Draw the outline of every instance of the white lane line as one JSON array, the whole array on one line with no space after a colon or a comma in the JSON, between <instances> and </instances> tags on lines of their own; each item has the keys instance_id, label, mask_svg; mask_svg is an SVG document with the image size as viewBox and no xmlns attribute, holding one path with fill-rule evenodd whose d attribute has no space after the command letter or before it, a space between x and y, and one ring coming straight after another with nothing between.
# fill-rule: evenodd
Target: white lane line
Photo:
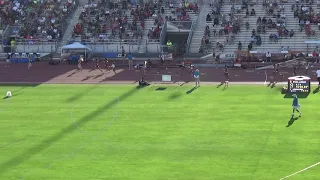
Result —
<instances>
[{"instance_id":1,"label":"white lane line","mask_svg":"<svg viewBox=\"0 0 320 180\"><path fill-rule=\"evenodd\" d=\"M282 180L295 175L307 170L320 164L320 162L319 162L317 163L316 163L308 167L294 173L280 179L281 180Z\"/></svg>"}]
</instances>

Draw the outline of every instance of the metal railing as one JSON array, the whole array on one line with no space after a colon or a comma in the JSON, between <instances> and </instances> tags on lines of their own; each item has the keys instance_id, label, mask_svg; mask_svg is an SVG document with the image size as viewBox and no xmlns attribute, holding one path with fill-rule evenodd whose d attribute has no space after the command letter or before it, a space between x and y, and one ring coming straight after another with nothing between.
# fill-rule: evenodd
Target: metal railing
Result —
<instances>
[{"instance_id":1,"label":"metal railing","mask_svg":"<svg viewBox=\"0 0 320 180\"><path fill-rule=\"evenodd\" d=\"M118 44L122 45L123 44L133 44L137 45L139 44L141 40L139 39L83 39L82 38L81 43L85 45L88 44L92 43L109 44Z\"/></svg>"},{"instance_id":2,"label":"metal railing","mask_svg":"<svg viewBox=\"0 0 320 180\"><path fill-rule=\"evenodd\" d=\"M197 23L199 18L198 17L197 21L192 23L191 30L189 33L187 43L187 47L186 52L189 53L191 43L194 32L195 26Z\"/></svg>"},{"instance_id":3,"label":"metal railing","mask_svg":"<svg viewBox=\"0 0 320 180\"><path fill-rule=\"evenodd\" d=\"M166 41L167 27L167 21L165 21L162 27L160 34L160 45L164 45L166 42L164 41Z\"/></svg>"},{"instance_id":4,"label":"metal railing","mask_svg":"<svg viewBox=\"0 0 320 180\"><path fill-rule=\"evenodd\" d=\"M28 42L16 42L16 44L15 46L11 46L11 52L28 53L51 53L55 51L57 47L57 42L52 42L46 41L48 42L36 42L32 43Z\"/></svg>"},{"instance_id":5,"label":"metal railing","mask_svg":"<svg viewBox=\"0 0 320 180\"><path fill-rule=\"evenodd\" d=\"M175 27L179 29L179 31L182 30L190 30L192 27L193 21L168 21L167 23L170 25Z\"/></svg>"}]
</instances>

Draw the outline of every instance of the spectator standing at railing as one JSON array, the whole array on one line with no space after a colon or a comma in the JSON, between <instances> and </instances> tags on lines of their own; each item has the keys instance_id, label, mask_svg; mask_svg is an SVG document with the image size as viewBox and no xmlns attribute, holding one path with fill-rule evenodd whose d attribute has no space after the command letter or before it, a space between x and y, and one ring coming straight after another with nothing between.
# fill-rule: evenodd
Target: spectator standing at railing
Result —
<instances>
[{"instance_id":1,"label":"spectator standing at railing","mask_svg":"<svg viewBox=\"0 0 320 180\"><path fill-rule=\"evenodd\" d=\"M266 62L271 62L271 54L272 53L268 52L266 54Z\"/></svg>"},{"instance_id":2,"label":"spectator standing at railing","mask_svg":"<svg viewBox=\"0 0 320 180\"><path fill-rule=\"evenodd\" d=\"M124 59L125 55L125 50L123 46L121 47L122 49L122 56Z\"/></svg>"},{"instance_id":3,"label":"spectator standing at railing","mask_svg":"<svg viewBox=\"0 0 320 180\"><path fill-rule=\"evenodd\" d=\"M8 53L7 55L5 67L9 67L10 63L10 55Z\"/></svg>"},{"instance_id":4,"label":"spectator standing at railing","mask_svg":"<svg viewBox=\"0 0 320 180\"><path fill-rule=\"evenodd\" d=\"M10 41L11 49L15 49L16 45L16 41L13 39Z\"/></svg>"},{"instance_id":5,"label":"spectator standing at railing","mask_svg":"<svg viewBox=\"0 0 320 180\"><path fill-rule=\"evenodd\" d=\"M129 52L129 53L127 57L129 65L129 69L130 71L133 65L133 59L134 59L133 55Z\"/></svg>"}]
</instances>

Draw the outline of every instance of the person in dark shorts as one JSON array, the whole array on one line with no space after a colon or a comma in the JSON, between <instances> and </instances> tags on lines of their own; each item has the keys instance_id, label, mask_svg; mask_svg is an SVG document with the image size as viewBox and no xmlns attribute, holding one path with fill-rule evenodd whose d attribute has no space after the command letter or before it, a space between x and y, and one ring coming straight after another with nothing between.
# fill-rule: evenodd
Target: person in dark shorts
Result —
<instances>
[{"instance_id":1,"label":"person in dark shorts","mask_svg":"<svg viewBox=\"0 0 320 180\"><path fill-rule=\"evenodd\" d=\"M150 85L147 81L144 80L144 77L142 77L139 81L139 86L142 87Z\"/></svg>"},{"instance_id":2,"label":"person in dark shorts","mask_svg":"<svg viewBox=\"0 0 320 180\"><path fill-rule=\"evenodd\" d=\"M122 48L122 52L121 56L124 57L125 57L125 50L123 46L120 48Z\"/></svg>"},{"instance_id":3,"label":"person in dark shorts","mask_svg":"<svg viewBox=\"0 0 320 180\"><path fill-rule=\"evenodd\" d=\"M28 71L32 66L32 62L30 58L29 57L28 66Z\"/></svg>"},{"instance_id":4,"label":"person in dark shorts","mask_svg":"<svg viewBox=\"0 0 320 180\"><path fill-rule=\"evenodd\" d=\"M104 65L107 71L109 71L109 67L108 64L109 62L107 58L105 58L104 63Z\"/></svg>"},{"instance_id":5,"label":"person in dark shorts","mask_svg":"<svg viewBox=\"0 0 320 180\"><path fill-rule=\"evenodd\" d=\"M165 57L166 56L162 55L160 57L161 66L163 67L165 62Z\"/></svg>"},{"instance_id":6,"label":"person in dark shorts","mask_svg":"<svg viewBox=\"0 0 320 180\"><path fill-rule=\"evenodd\" d=\"M297 76L297 68L298 67L294 66L293 73L294 76Z\"/></svg>"},{"instance_id":7,"label":"person in dark shorts","mask_svg":"<svg viewBox=\"0 0 320 180\"><path fill-rule=\"evenodd\" d=\"M273 79L271 76L270 80L271 78L270 83L276 83L279 76L279 64L274 64L273 67Z\"/></svg>"},{"instance_id":8,"label":"person in dark shorts","mask_svg":"<svg viewBox=\"0 0 320 180\"><path fill-rule=\"evenodd\" d=\"M182 66L181 66L184 71L186 65L186 61L184 59L182 62Z\"/></svg>"},{"instance_id":9,"label":"person in dark shorts","mask_svg":"<svg viewBox=\"0 0 320 180\"><path fill-rule=\"evenodd\" d=\"M83 67L82 69L82 63L84 60L83 61L83 57L82 54L78 60L78 71L82 71Z\"/></svg>"},{"instance_id":10,"label":"person in dark shorts","mask_svg":"<svg viewBox=\"0 0 320 180\"><path fill-rule=\"evenodd\" d=\"M308 71L310 66L310 63L307 63L305 67L305 75L308 75Z\"/></svg>"},{"instance_id":11,"label":"person in dark shorts","mask_svg":"<svg viewBox=\"0 0 320 180\"><path fill-rule=\"evenodd\" d=\"M10 58L11 58L9 54L7 54L7 59L6 60L5 67L9 67L10 63Z\"/></svg>"},{"instance_id":12,"label":"person in dark shorts","mask_svg":"<svg viewBox=\"0 0 320 180\"><path fill-rule=\"evenodd\" d=\"M98 69L103 73L102 69L100 68L99 61L98 59L95 59L95 65L94 70Z\"/></svg>"},{"instance_id":13,"label":"person in dark shorts","mask_svg":"<svg viewBox=\"0 0 320 180\"><path fill-rule=\"evenodd\" d=\"M150 59L148 59L147 63L147 67L148 69L152 67L152 63Z\"/></svg>"},{"instance_id":14,"label":"person in dark shorts","mask_svg":"<svg viewBox=\"0 0 320 180\"><path fill-rule=\"evenodd\" d=\"M273 75L275 78L276 74L277 76L278 70L277 64L274 64L273 67Z\"/></svg>"},{"instance_id":15,"label":"person in dark shorts","mask_svg":"<svg viewBox=\"0 0 320 180\"><path fill-rule=\"evenodd\" d=\"M225 83L224 81L225 87L228 87L229 81L230 80L230 76L229 72L228 67L226 64L224 70L224 75L226 78Z\"/></svg>"}]
</instances>

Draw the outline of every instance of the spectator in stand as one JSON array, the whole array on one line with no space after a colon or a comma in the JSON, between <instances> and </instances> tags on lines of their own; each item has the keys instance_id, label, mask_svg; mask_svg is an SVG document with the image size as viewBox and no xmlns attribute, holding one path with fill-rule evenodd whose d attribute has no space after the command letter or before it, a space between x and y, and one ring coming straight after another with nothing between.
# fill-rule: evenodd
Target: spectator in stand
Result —
<instances>
[{"instance_id":1,"label":"spectator in stand","mask_svg":"<svg viewBox=\"0 0 320 180\"><path fill-rule=\"evenodd\" d=\"M251 41L248 46L248 51L251 51L253 46Z\"/></svg>"}]
</instances>

